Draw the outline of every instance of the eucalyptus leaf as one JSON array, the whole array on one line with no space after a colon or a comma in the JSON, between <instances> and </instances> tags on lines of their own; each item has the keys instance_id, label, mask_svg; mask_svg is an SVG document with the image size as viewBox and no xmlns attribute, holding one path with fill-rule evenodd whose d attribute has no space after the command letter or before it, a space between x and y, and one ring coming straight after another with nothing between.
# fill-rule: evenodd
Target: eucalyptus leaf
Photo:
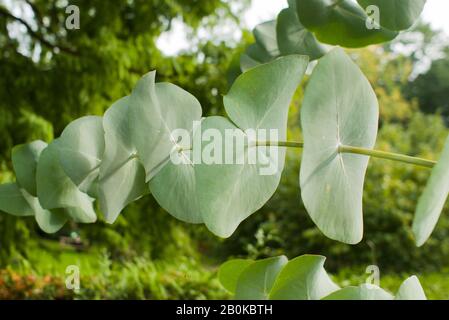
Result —
<instances>
[{"instance_id":1,"label":"eucalyptus leaf","mask_svg":"<svg viewBox=\"0 0 449 320\"><path fill-rule=\"evenodd\" d=\"M44 232L49 233L54 233L60 230L64 225L68 219L66 212L62 209L52 210L47 210L42 208L39 202L38 198L34 197L23 190L22 192L24 197L29 204L32 209L34 213L35 219L38 225Z\"/></svg>"},{"instance_id":2,"label":"eucalyptus leaf","mask_svg":"<svg viewBox=\"0 0 449 320\"><path fill-rule=\"evenodd\" d=\"M256 42L248 47L246 51L241 57L240 63L242 71L246 71L260 64L268 63L278 57L280 53L278 46L276 28L277 21L273 20L257 25L253 31L254 37Z\"/></svg>"},{"instance_id":3,"label":"eucalyptus leaf","mask_svg":"<svg viewBox=\"0 0 449 320\"><path fill-rule=\"evenodd\" d=\"M321 231L329 238L350 244L354 244L360 242L363 236L363 225L362 200L364 179L369 158L364 156L345 153L339 153L339 145L345 145L361 147L370 149L374 146L376 138L378 125L378 105L376 96L368 81L357 66L340 48L336 48L320 60L312 75L306 90L301 113L301 119L304 141L304 151L301 163L300 182L302 199L309 215Z\"/></svg>"},{"instance_id":4,"label":"eucalyptus leaf","mask_svg":"<svg viewBox=\"0 0 449 320\"><path fill-rule=\"evenodd\" d=\"M41 154L37 168L37 192L40 204L45 209L75 208L70 213L72 218L79 222L96 222L96 216L92 205L93 199L79 190L72 180L68 177L63 169L59 160L59 141L55 139Z\"/></svg>"},{"instance_id":5,"label":"eucalyptus leaf","mask_svg":"<svg viewBox=\"0 0 449 320\"><path fill-rule=\"evenodd\" d=\"M17 216L34 216L34 211L33 209L25 198L19 186L15 183L8 183L0 185L0 210L12 215Z\"/></svg>"},{"instance_id":6,"label":"eucalyptus leaf","mask_svg":"<svg viewBox=\"0 0 449 320\"><path fill-rule=\"evenodd\" d=\"M129 106L130 98L124 97L112 105L106 112L103 119L103 126L105 134L105 150L100 168L98 196L101 208L108 223L113 223L117 218L121 211L130 203L143 196L148 190L145 180L145 171L137 156L137 150L130 138Z\"/></svg>"},{"instance_id":7,"label":"eucalyptus leaf","mask_svg":"<svg viewBox=\"0 0 449 320\"><path fill-rule=\"evenodd\" d=\"M278 276L274 284L270 294L270 299L275 300L319 300L335 291L339 289L339 288L330 278L324 268L325 257L321 256L307 255L303 255L292 260L287 263Z\"/></svg>"},{"instance_id":8,"label":"eucalyptus leaf","mask_svg":"<svg viewBox=\"0 0 449 320\"><path fill-rule=\"evenodd\" d=\"M16 175L17 183L29 193L34 196L38 195L37 194L36 179L36 172L38 160L41 153L46 147L47 145L45 142L38 140L27 144L23 144L15 146L12 151L12 162L14 169Z\"/></svg>"},{"instance_id":9,"label":"eucalyptus leaf","mask_svg":"<svg viewBox=\"0 0 449 320\"><path fill-rule=\"evenodd\" d=\"M140 159L145 168L147 182L156 175L168 160L171 152L176 143L171 135L175 129L184 129L191 131L193 127L193 122L201 119L201 106L197 99L189 93L182 89L170 83L155 83L155 72L151 72L143 77L137 84L132 93L130 99L129 118L132 125L130 128L132 141L136 148Z\"/></svg>"},{"instance_id":10,"label":"eucalyptus leaf","mask_svg":"<svg viewBox=\"0 0 449 320\"><path fill-rule=\"evenodd\" d=\"M102 121L102 117L96 116L87 116L78 119L70 123L63 131L59 140L59 156L61 165L65 172L80 190L92 194L94 193L92 186L98 177L100 164L105 150L104 134Z\"/></svg>"},{"instance_id":11,"label":"eucalyptus leaf","mask_svg":"<svg viewBox=\"0 0 449 320\"><path fill-rule=\"evenodd\" d=\"M225 289L234 294L237 286L238 280L243 271L252 264L254 263L254 260L244 259L237 259L231 260L226 262L220 266L218 273L218 279Z\"/></svg>"},{"instance_id":12,"label":"eucalyptus leaf","mask_svg":"<svg viewBox=\"0 0 449 320\"><path fill-rule=\"evenodd\" d=\"M179 163L175 164L170 160L150 182L150 189L153 196L162 208L178 219L184 222L198 224L203 222L197 194L196 193L198 189L195 173L196 167L193 162L192 155L192 151L188 150L184 151L175 151L173 157L179 157Z\"/></svg>"},{"instance_id":13,"label":"eucalyptus leaf","mask_svg":"<svg viewBox=\"0 0 449 320\"><path fill-rule=\"evenodd\" d=\"M363 284L357 287L350 286L334 292L323 299L326 300L393 300L394 297L389 293L382 289L377 286L369 284Z\"/></svg>"},{"instance_id":14,"label":"eucalyptus leaf","mask_svg":"<svg viewBox=\"0 0 449 320\"><path fill-rule=\"evenodd\" d=\"M270 129L276 130L277 139L285 139L287 128L287 119L290 102L305 72L308 62L308 58L304 56L293 55L279 58L270 63L261 65L246 72L239 76L224 99L225 108L232 122L222 117L211 117L204 120L202 124L202 137L209 129L218 130L218 137L225 137L216 151L220 153L223 158L217 163L202 164L196 165L195 175L197 182L197 193L202 217L207 227L214 233L222 237L229 237L241 222L264 205L274 193L279 183L285 160L285 148L271 147L256 147L254 139L246 134L248 130L266 130L267 134ZM233 137L225 133L228 131L244 137L247 147L243 150L233 150L235 158L234 165L227 164L223 157L235 143ZM202 152L209 145L215 143L211 137L211 141L202 141ZM252 163L248 160L251 153L258 160ZM270 174L263 174L264 169L270 170ZM223 205L223 199L226 199L226 205Z\"/></svg>"},{"instance_id":15,"label":"eucalyptus leaf","mask_svg":"<svg viewBox=\"0 0 449 320\"><path fill-rule=\"evenodd\" d=\"M369 18L364 10L351 0L334 1L328 0L297 0L296 6L300 22L309 30L313 32L315 36L320 42L334 45L338 45L351 48L363 47L372 44L376 44L392 40L398 35L398 33L382 27L378 29L374 28L371 29L367 28L367 22Z\"/></svg>"},{"instance_id":16,"label":"eucalyptus leaf","mask_svg":"<svg viewBox=\"0 0 449 320\"><path fill-rule=\"evenodd\" d=\"M277 19L277 38L280 54L284 55L295 54L307 55L312 60L318 59L326 53L326 48L317 41L314 35L303 26L300 22L295 8L287 8L280 12Z\"/></svg>"},{"instance_id":17,"label":"eucalyptus leaf","mask_svg":"<svg viewBox=\"0 0 449 320\"><path fill-rule=\"evenodd\" d=\"M395 299L398 300L427 300L426 296L418 278L415 276L411 276L402 283L396 295Z\"/></svg>"},{"instance_id":18,"label":"eucalyptus leaf","mask_svg":"<svg viewBox=\"0 0 449 320\"><path fill-rule=\"evenodd\" d=\"M272 288L277 276L283 267L287 264L288 260L284 255L279 257L270 258L257 261L251 264L242 271L238 279L235 291L235 298L239 300L268 300Z\"/></svg>"},{"instance_id":19,"label":"eucalyptus leaf","mask_svg":"<svg viewBox=\"0 0 449 320\"><path fill-rule=\"evenodd\" d=\"M240 59L240 66L242 71L245 72L261 64L267 63L273 60L275 57L270 56L260 44L254 43L249 46L245 52Z\"/></svg>"},{"instance_id":20,"label":"eucalyptus leaf","mask_svg":"<svg viewBox=\"0 0 449 320\"><path fill-rule=\"evenodd\" d=\"M449 193L449 137L448 137L439 160L433 169L429 180L425 188L423 193L419 199L414 218L412 230L415 237L417 246L422 246L427 241L434 229L438 221Z\"/></svg>"},{"instance_id":21,"label":"eucalyptus leaf","mask_svg":"<svg viewBox=\"0 0 449 320\"><path fill-rule=\"evenodd\" d=\"M366 10L368 7L373 5L378 7L380 16L380 25L390 30L400 31L401 30L405 30L411 27L419 17L426 3L426 0L357 0L360 5Z\"/></svg>"},{"instance_id":22,"label":"eucalyptus leaf","mask_svg":"<svg viewBox=\"0 0 449 320\"><path fill-rule=\"evenodd\" d=\"M256 26L253 32L256 42L260 44L265 51L272 57L276 57L280 54L278 46L277 38L276 25L277 24L276 20L272 20L260 24Z\"/></svg>"}]
</instances>

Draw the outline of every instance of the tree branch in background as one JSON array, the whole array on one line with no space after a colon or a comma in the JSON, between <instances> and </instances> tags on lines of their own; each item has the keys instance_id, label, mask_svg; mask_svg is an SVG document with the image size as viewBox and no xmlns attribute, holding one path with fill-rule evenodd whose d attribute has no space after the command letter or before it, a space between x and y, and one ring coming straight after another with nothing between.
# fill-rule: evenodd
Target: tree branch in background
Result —
<instances>
[{"instance_id":1,"label":"tree branch in background","mask_svg":"<svg viewBox=\"0 0 449 320\"><path fill-rule=\"evenodd\" d=\"M3 7L0 7L0 15L20 23L26 28L28 32L31 37L37 40L43 45L53 50L58 49L62 52L76 56L79 56L79 53L74 49L67 47L54 44L45 39L43 35L38 32L33 30L33 29L26 21L19 17L14 16L13 14Z\"/></svg>"}]
</instances>

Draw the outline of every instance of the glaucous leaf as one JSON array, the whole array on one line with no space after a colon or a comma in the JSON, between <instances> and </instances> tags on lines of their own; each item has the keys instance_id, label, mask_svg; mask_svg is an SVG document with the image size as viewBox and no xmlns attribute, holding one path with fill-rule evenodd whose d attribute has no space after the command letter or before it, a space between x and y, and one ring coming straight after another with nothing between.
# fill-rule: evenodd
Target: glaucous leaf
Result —
<instances>
[{"instance_id":1,"label":"glaucous leaf","mask_svg":"<svg viewBox=\"0 0 449 320\"><path fill-rule=\"evenodd\" d=\"M32 209L34 213L35 219L39 227L45 232L50 234L59 231L64 225L68 219L67 215L64 209L48 210L42 208L37 197L34 197L26 192L25 190L22 190L24 197L29 204Z\"/></svg>"},{"instance_id":2,"label":"glaucous leaf","mask_svg":"<svg viewBox=\"0 0 449 320\"><path fill-rule=\"evenodd\" d=\"M285 159L285 149L274 147L258 147L249 144L249 140L245 133L226 118L220 117L208 117L201 124L202 137L206 137L207 131L215 133L207 139L203 139L201 149L202 162L195 165L196 192L197 200L200 207L201 217L210 231L221 237L229 237L243 220L262 207L274 193L278 186ZM242 141L243 148L238 147L233 136L225 132L231 132ZM230 155L234 160L227 162L226 157ZM209 154L212 159L205 161ZM251 157L256 161L250 162Z\"/></svg>"},{"instance_id":3,"label":"glaucous leaf","mask_svg":"<svg viewBox=\"0 0 449 320\"><path fill-rule=\"evenodd\" d=\"M47 144L42 141L38 140L27 144L23 144L15 146L12 150L12 162L14 170L16 175L17 183L29 193L34 196L38 195L37 194L36 185L36 170L39 157L42 151L46 148Z\"/></svg>"},{"instance_id":4,"label":"glaucous leaf","mask_svg":"<svg viewBox=\"0 0 449 320\"><path fill-rule=\"evenodd\" d=\"M395 299L398 300L427 300L426 296L418 278L415 276L411 276L402 283L396 295Z\"/></svg>"},{"instance_id":5,"label":"glaucous leaf","mask_svg":"<svg viewBox=\"0 0 449 320\"><path fill-rule=\"evenodd\" d=\"M265 51L272 57L276 57L280 54L278 46L276 28L276 24L277 24L276 20L272 20L260 24L256 26L253 32L256 42L260 44Z\"/></svg>"},{"instance_id":6,"label":"glaucous leaf","mask_svg":"<svg viewBox=\"0 0 449 320\"><path fill-rule=\"evenodd\" d=\"M196 193L198 189L197 182L195 174L196 166L193 162L191 150L178 151L174 150L171 159L177 157L176 164L172 161L169 161L153 179L149 183L152 195L162 208L178 219L185 222L196 224L203 223L200 207L198 201L198 197Z\"/></svg>"},{"instance_id":7,"label":"glaucous leaf","mask_svg":"<svg viewBox=\"0 0 449 320\"><path fill-rule=\"evenodd\" d=\"M244 259L235 259L226 262L220 266L218 273L218 279L225 289L234 294L236 290L238 280L243 271L252 264L254 263L254 260Z\"/></svg>"},{"instance_id":8,"label":"glaucous leaf","mask_svg":"<svg viewBox=\"0 0 449 320\"><path fill-rule=\"evenodd\" d=\"M145 171L137 156L137 150L130 138L131 132L129 118L129 97L124 97L112 105L106 112L103 118L103 126L105 134L105 151L103 156L103 160L100 166L99 178L98 197L102 211L108 223L113 223L117 218L121 211L130 203L141 197L147 192L148 188L145 182Z\"/></svg>"},{"instance_id":9,"label":"glaucous leaf","mask_svg":"<svg viewBox=\"0 0 449 320\"><path fill-rule=\"evenodd\" d=\"M272 288L276 278L283 267L287 264L288 260L284 255L277 257L259 260L251 264L242 271L238 279L235 291L235 298L238 300L268 300Z\"/></svg>"},{"instance_id":10,"label":"glaucous leaf","mask_svg":"<svg viewBox=\"0 0 449 320\"><path fill-rule=\"evenodd\" d=\"M270 300L319 300L335 291L339 289L339 288L330 278L324 268L325 257L312 255L303 255L292 260L287 263L278 276L274 284L270 294Z\"/></svg>"},{"instance_id":11,"label":"glaucous leaf","mask_svg":"<svg viewBox=\"0 0 449 320\"><path fill-rule=\"evenodd\" d=\"M0 185L0 210L12 215L17 216L34 216L34 211L33 209L25 198L19 186L15 183L8 183Z\"/></svg>"},{"instance_id":12,"label":"glaucous leaf","mask_svg":"<svg viewBox=\"0 0 449 320\"><path fill-rule=\"evenodd\" d=\"M308 30L313 32L315 36L320 42L335 45L351 48L363 47L372 44L376 44L392 40L398 35L398 33L384 28L377 29L375 28L371 29L367 28L367 23L368 17L365 11L359 6L351 0L334 1L326 0L297 0L296 4L298 16L300 21Z\"/></svg>"},{"instance_id":13,"label":"glaucous leaf","mask_svg":"<svg viewBox=\"0 0 449 320\"><path fill-rule=\"evenodd\" d=\"M80 191L73 181L67 176L60 163L59 158L59 140L54 140L41 154L37 168L37 192L40 204L45 209L75 208L69 212L74 220L86 223L96 221L96 216L92 205L93 199L86 194Z\"/></svg>"},{"instance_id":14,"label":"glaucous leaf","mask_svg":"<svg viewBox=\"0 0 449 320\"><path fill-rule=\"evenodd\" d=\"M449 137L448 137L441 155L439 161L432 170L430 178L425 188L423 193L419 199L415 214L412 228L415 238L417 246L421 246L428 240L436 225L440 216L449 193Z\"/></svg>"},{"instance_id":15,"label":"glaucous leaf","mask_svg":"<svg viewBox=\"0 0 449 320\"><path fill-rule=\"evenodd\" d=\"M323 299L325 300L393 300L394 297L389 293L377 286L369 284L363 284L357 287L352 286L341 289L332 293Z\"/></svg>"},{"instance_id":16,"label":"glaucous leaf","mask_svg":"<svg viewBox=\"0 0 449 320\"><path fill-rule=\"evenodd\" d=\"M242 74L236 80L228 93L223 100L226 111L232 121L242 130L251 129L275 129L279 131L279 139L285 139L287 130L287 122L289 106L292 98L303 77L309 62L308 57L299 55L292 55L281 57L271 62L260 66Z\"/></svg>"},{"instance_id":17,"label":"glaucous leaf","mask_svg":"<svg viewBox=\"0 0 449 320\"><path fill-rule=\"evenodd\" d=\"M248 46L248 47L244 54L241 55L240 62L240 66L242 71L244 72L257 66L261 64L271 62L275 57L270 56L260 44L255 43Z\"/></svg>"},{"instance_id":18,"label":"glaucous leaf","mask_svg":"<svg viewBox=\"0 0 449 320\"><path fill-rule=\"evenodd\" d=\"M309 56L311 61L312 60L318 59L326 53L325 47L318 42L313 34L304 27L300 22L295 9L293 8L287 8L280 12L277 19L277 39L280 52L281 55L299 54Z\"/></svg>"},{"instance_id":19,"label":"glaucous leaf","mask_svg":"<svg viewBox=\"0 0 449 320\"><path fill-rule=\"evenodd\" d=\"M140 159L145 169L147 182L157 174L169 160L169 156L177 141L173 141L172 132L176 129L185 129L191 132L194 120L200 120L202 111L201 106L197 99L186 91L170 83L155 83L155 72L150 72L139 81L133 91L129 103L129 119L132 124L130 128L132 141L137 150Z\"/></svg>"},{"instance_id":20,"label":"glaucous leaf","mask_svg":"<svg viewBox=\"0 0 449 320\"><path fill-rule=\"evenodd\" d=\"M90 193L91 195L95 193L92 187L98 177L100 164L105 150L104 135L102 117L96 116L87 116L78 119L72 122L65 128L60 137L58 146L60 163L65 172L81 191Z\"/></svg>"},{"instance_id":21,"label":"glaucous leaf","mask_svg":"<svg viewBox=\"0 0 449 320\"><path fill-rule=\"evenodd\" d=\"M347 145L366 148L372 148L375 143L378 125L378 104L376 96L368 81L358 67L339 47L330 52L320 60L312 75L306 90L301 113L301 119L304 141L304 150L301 165L300 177L301 195L308 213L320 230L329 238L350 244L355 244L361 241L363 234L362 200L364 179L369 157L345 153L339 153L339 145Z\"/></svg>"},{"instance_id":22,"label":"glaucous leaf","mask_svg":"<svg viewBox=\"0 0 449 320\"><path fill-rule=\"evenodd\" d=\"M277 41L276 26L276 22L277 21L273 20L257 25L253 31L256 42L248 47L245 53L241 56L240 63L242 71L244 72L260 64L267 63L273 60L280 55Z\"/></svg>"},{"instance_id":23,"label":"glaucous leaf","mask_svg":"<svg viewBox=\"0 0 449 320\"><path fill-rule=\"evenodd\" d=\"M400 31L401 30L405 30L411 27L419 17L426 3L426 0L357 0L361 7L366 10L369 6L373 5L379 7L380 19L380 25L390 30Z\"/></svg>"}]
</instances>

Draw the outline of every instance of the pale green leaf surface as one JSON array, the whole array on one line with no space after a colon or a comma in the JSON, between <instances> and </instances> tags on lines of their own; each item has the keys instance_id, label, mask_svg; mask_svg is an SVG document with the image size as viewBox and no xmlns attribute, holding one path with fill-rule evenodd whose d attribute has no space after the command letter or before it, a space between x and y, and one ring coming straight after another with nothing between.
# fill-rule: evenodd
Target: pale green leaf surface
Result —
<instances>
[{"instance_id":1,"label":"pale green leaf surface","mask_svg":"<svg viewBox=\"0 0 449 320\"><path fill-rule=\"evenodd\" d=\"M380 19L380 25L390 30L397 30L395 31L405 30L411 27L418 19L426 3L426 0L357 0L360 5L366 10L369 6L373 5L379 7Z\"/></svg>"},{"instance_id":2,"label":"pale green leaf surface","mask_svg":"<svg viewBox=\"0 0 449 320\"><path fill-rule=\"evenodd\" d=\"M426 296L418 278L415 276L411 276L402 283L396 295L395 299L398 300L427 300Z\"/></svg>"},{"instance_id":3,"label":"pale green leaf surface","mask_svg":"<svg viewBox=\"0 0 449 320\"><path fill-rule=\"evenodd\" d=\"M339 288L330 278L324 268L325 257L321 256L308 255L304 255L291 260L290 260L280 273L277 278L270 294L270 299L275 300L319 300L335 291L339 289Z\"/></svg>"},{"instance_id":4,"label":"pale green leaf surface","mask_svg":"<svg viewBox=\"0 0 449 320\"><path fill-rule=\"evenodd\" d=\"M63 209L49 210L43 209L40 204L38 198L34 197L26 192L25 190L22 190L23 195L26 200L34 212L35 219L38 225L44 232L49 233L54 233L60 230L68 220L67 216Z\"/></svg>"},{"instance_id":5,"label":"pale green leaf surface","mask_svg":"<svg viewBox=\"0 0 449 320\"><path fill-rule=\"evenodd\" d=\"M389 293L382 289L377 286L369 284L363 284L357 287L350 286L334 292L323 299L326 300L393 300L394 297Z\"/></svg>"},{"instance_id":6,"label":"pale green leaf surface","mask_svg":"<svg viewBox=\"0 0 449 320\"><path fill-rule=\"evenodd\" d=\"M366 24L368 19L367 15L363 9L355 3L350 0L337 1L325 0L297 0L296 6L300 22L309 30L313 32L315 36L320 42L334 45L338 45L351 48L363 47L372 44L376 44L392 40L398 35L398 33L384 28L376 29L369 29Z\"/></svg>"},{"instance_id":7,"label":"pale green leaf surface","mask_svg":"<svg viewBox=\"0 0 449 320\"><path fill-rule=\"evenodd\" d=\"M96 116L87 116L78 119L70 123L63 131L59 139L59 156L61 165L65 172L78 187L81 191L86 192L90 191L93 184L97 178L99 173L99 168L104 152L104 134L102 121L102 117Z\"/></svg>"},{"instance_id":8,"label":"pale green leaf surface","mask_svg":"<svg viewBox=\"0 0 449 320\"><path fill-rule=\"evenodd\" d=\"M419 199L414 218L412 229L418 246L422 246L430 236L434 229L438 221L449 193L449 137L448 137L439 160L433 169L429 180L425 188L423 193Z\"/></svg>"},{"instance_id":9,"label":"pale green leaf surface","mask_svg":"<svg viewBox=\"0 0 449 320\"><path fill-rule=\"evenodd\" d=\"M184 90L170 83L155 83L155 72L151 72L143 77L137 84L132 93L130 100L129 119L132 124L130 127L132 141L138 151L138 155L145 168L146 176L146 182L152 179L168 160L169 155L176 143L171 135L174 129L184 129L191 131L193 127L193 122L200 120L202 111L200 104L196 98Z\"/></svg>"},{"instance_id":10,"label":"pale green leaf surface","mask_svg":"<svg viewBox=\"0 0 449 320\"><path fill-rule=\"evenodd\" d=\"M260 44L268 54L272 57L276 57L280 54L278 46L276 28L276 24L277 24L276 20L272 20L260 24L256 26L253 32L256 42Z\"/></svg>"},{"instance_id":11,"label":"pale green leaf surface","mask_svg":"<svg viewBox=\"0 0 449 320\"><path fill-rule=\"evenodd\" d=\"M14 170L16 175L17 183L29 193L34 196L38 195L37 194L36 181L36 172L38 160L40 155L42 151L46 148L47 144L42 141L38 140L27 144L17 145L12 150L12 162Z\"/></svg>"},{"instance_id":12,"label":"pale green leaf surface","mask_svg":"<svg viewBox=\"0 0 449 320\"><path fill-rule=\"evenodd\" d=\"M300 22L295 9L293 8L289 8L281 11L278 16L277 29L277 37L279 49L282 55L297 54L305 55L310 57L310 60L318 59L326 53L326 48L317 41L314 35L303 26Z\"/></svg>"},{"instance_id":13,"label":"pale green leaf surface","mask_svg":"<svg viewBox=\"0 0 449 320\"><path fill-rule=\"evenodd\" d=\"M9 183L0 185L0 210L12 215L17 216L33 216L34 212L33 208L32 208L24 197L22 192L19 186L15 183Z\"/></svg>"},{"instance_id":14,"label":"pale green leaf surface","mask_svg":"<svg viewBox=\"0 0 449 320\"><path fill-rule=\"evenodd\" d=\"M72 218L78 221L87 222L96 222L96 216L92 205L93 199L86 194L80 191L71 179L67 176L60 163L59 158L59 141L55 140L43 151L38 162L37 173L37 192L40 204L45 209L76 208L71 211Z\"/></svg>"},{"instance_id":15,"label":"pale green leaf surface","mask_svg":"<svg viewBox=\"0 0 449 320\"><path fill-rule=\"evenodd\" d=\"M239 277L245 269L255 262L254 260L244 259L235 259L226 262L220 266L218 273L218 278L223 287L231 293L235 294L236 289Z\"/></svg>"},{"instance_id":16,"label":"pale green leaf surface","mask_svg":"<svg viewBox=\"0 0 449 320\"><path fill-rule=\"evenodd\" d=\"M147 185L145 182L145 170L136 155L137 151L130 137L131 132L129 118L129 96L119 100L110 107L106 112L103 119L103 124L105 135L105 151L100 168L100 173L98 195L100 206L107 222L112 223L116 220L123 208L133 201L143 196L147 191Z\"/></svg>"},{"instance_id":17,"label":"pale green leaf surface","mask_svg":"<svg viewBox=\"0 0 449 320\"><path fill-rule=\"evenodd\" d=\"M378 125L378 105L376 96L368 81L356 65L340 48L336 48L321 59L313 73L306 90L301 113L301 119L304 141L304 150L301 165L300 177L301 195L308 213L320 230L329 238L350 244L354 244L360 242L363 236L362 200L364 179L369 157L338 152L339 144L367 148L372 148L375 143Z\"/></svg>"},{"instance_id":18,"label":"pale green leaf surface","mask_svg":"<svg viewBox=\"0 0 449 320\"><path fill-rule=\"evenodd\" d=\"M272 288L276 278L283 267L287 264L288 260L284 255L279 257L270 258L257 261L251 264L241 272L237 282L235 293L235 298L239 300L268 300L270 292Z\"/></svg>"}]
</instances>

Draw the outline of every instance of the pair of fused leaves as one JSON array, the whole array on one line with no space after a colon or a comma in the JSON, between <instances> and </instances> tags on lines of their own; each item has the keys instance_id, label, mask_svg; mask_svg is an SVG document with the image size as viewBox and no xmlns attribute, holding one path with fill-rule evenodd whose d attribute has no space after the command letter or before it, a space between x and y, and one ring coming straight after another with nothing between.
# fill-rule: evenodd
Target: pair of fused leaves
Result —
<instances>
[{"instance_id":1,"label":"pair of fused leaves","mask_svg":"<svg viewBox=\"0 0 449 320\"><path fill-rule=\"evenodd\" d=\"M326 51L325 47L316 40L313 34L304 27L299 20L296 9L296 3L293 1L289 1L289 7L281 11L276 20L266 22L259 25L252 31L256 42L248 47L246 51L241 57L240 61L241 69L245 71L260 64L269 62L280 56L296 54L309 56L309 60L314 60L319 58L324 55Z\"/></svg>"},{"instance_id":2,"label":"pair of fused leaves","mask_svg":"<svg viewBox=\"0 0 449 320\"><path fill-rule=\"evenodd\" d=\"M204 223L215 234L222 237L229 237L241 222L264 205L276 190L278 186L285 159L285 150L256 146L254 138L247 134L247 130L272 129L278 130L280 139L286 139L288 109L291 99L305 72L308 62L307 57L294 55L280 58L270 63L258 66L241 75L235 82L224 99L224 105L230 120L223 117L211 117L203 119L197 128L188 127L194 137L190 140L184 140L178 146L176 137L172 137L174 147L171 156L179 158L180 164L168 162L150 182L150 190L161 206L178 219L192 223ZM245 144L242 150L235 149L234 164L226 164L224 157L228 147L234 145L234 137L227 135L226 130L245 138ZM196 159L203 156L205 152L220 155L216 162L209 163ZM261 166L274 163L274 174L260 175ZM258 161L252 165L248 160L249 152L256 152ZM216 131L212 135L208 135L211 129ZM219 142L223 136L225 141Z\"/></svg>"},{"instance_id":3,"label":"pair of fused leaves","mask_svg":"<svg viewBox=\"0 0 449 320\"><path fill-rule=\"evenodd\" d=\"M350 0L288 0L289 7L281 11L276 20L266 22L259 25L253 31L256 42L248 47L245 53L241 57L241 69L245 71L259 64L268 62L281 55L298 54L309 56L311 61L317 59L325 54L326 48L322 43L352 48L356 48L393 40L401 31L410 28L419 17L427 0L358 0L358 4Z\"/></svg>"},{"instance_id":4,"label":"pair of fused leaves","mask_svg":"<svg viewBox=\"0 0 449 320\"><path fill-rule=\"evenodd\" d=\"M341 288L333 282L324 268L325 257L314 255L304 255L289 261L285 256L275 257L256 261L252 260L239 259L228 261L221 266L218 273L220 283L239 300L318 300L322 299L331 300L422 300L427 298L416 276L412 276L403 282L395 297L379 287L369 284L364 284L358 287L352 287Z\"/></svg>"},{"instance_id":5,"label":"pair of fused leaves","mask_svg":"<svg viewBox=\"0 0 449 320\"><path fill-rule=\"evenodd\" d=\"M13 166L16 173L17 182L6 184L0 186L0 209L8 213L19 216L34 216L41 229L48 233L53 233L59 230L70 218L77 222L90 223L96 221L96 216L92 204L93 199L86 194L80 191L65 173L60 163L60 156L58 146L59 141L54 142L48 146L43 141L36 141L28 144L16 146L13 150L12 155Z\"/></svg>"},{"instance_id":6,"label":"pair of fused leaves","mask_svg":"<svg viewBox=\"0 0 449 320\"><path fill-rule=\"evenodd\" d=\"M420 15L427 0L358 0L358 4L350 0L296 0L296 7L300 22L315 35L318 40L324 43L352 48L365 46L389 41L393 39L397 36L399 31L407 29L411 27Z\"/></svg>"}]
</instances>

